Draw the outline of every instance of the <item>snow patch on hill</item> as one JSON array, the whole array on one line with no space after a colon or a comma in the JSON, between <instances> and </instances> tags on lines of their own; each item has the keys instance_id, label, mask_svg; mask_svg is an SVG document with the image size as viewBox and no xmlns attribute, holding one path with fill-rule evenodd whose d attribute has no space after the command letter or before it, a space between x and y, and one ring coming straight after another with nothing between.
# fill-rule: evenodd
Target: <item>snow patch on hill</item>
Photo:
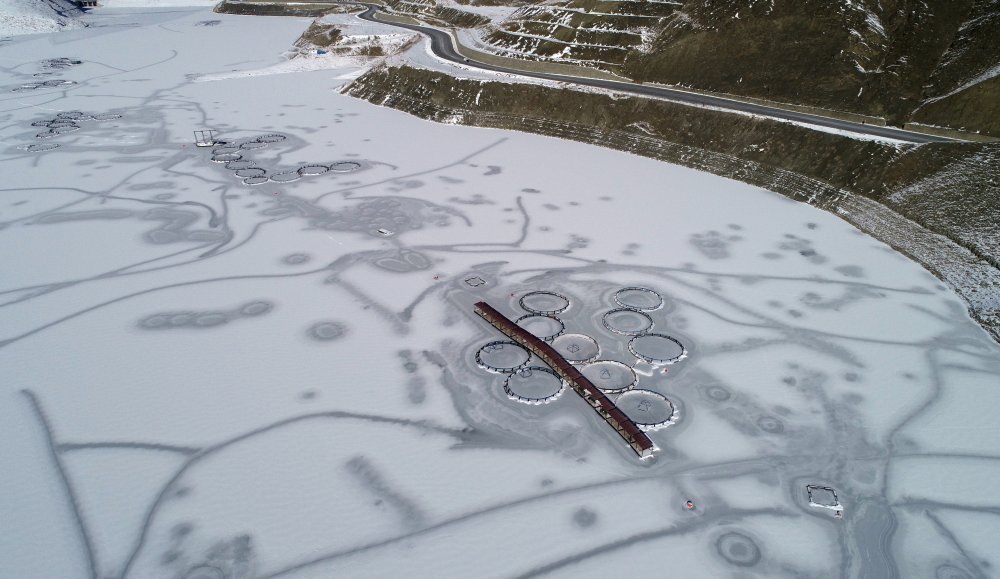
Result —
<instances>
[{"instance_id":1,"label":"snow patch on hill","mask_svg":"<svg viewBox=\"0 0 1000 579\"><path fill-rule=\"evenodd\" d=\"M60 13L60 11L70 12L75 10L75 6L64 0L3 0L0 4L0 37L30 34L54 32L67 28L74 28L82 25L74 18Z\"/></svg>"}]
</instances>

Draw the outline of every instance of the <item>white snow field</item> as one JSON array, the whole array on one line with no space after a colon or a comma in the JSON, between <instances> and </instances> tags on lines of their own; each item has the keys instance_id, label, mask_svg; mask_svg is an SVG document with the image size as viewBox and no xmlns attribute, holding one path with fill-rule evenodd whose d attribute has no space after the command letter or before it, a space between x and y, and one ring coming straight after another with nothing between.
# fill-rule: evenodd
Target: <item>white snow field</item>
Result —
<instances>
[{"instance_id":1,"label":"white snow field","mask_svg":"<svg viewBox=\"0 0 1000 579\"><path fill-rule=\"evenodd\" d=\"M958 298L914 263L829 214L745 184L598 147L524 134L430 123L337 93L357 69L291 70L281 60L309 19L226 16L201 7L151 11L105 8L86 18L89 28L12 39L1 47L0 90L0 578L604 577L623 573L657 577L983 577L997 574L1000 501L993 488L1000 470L1000 349L970 320ZM556 342L567 351L619 362L591 368L596 381L614 369L625 413L646 424L658 452L643 461L571 390L530 405L505 394L505 376L476 365L477 351L504 337L471 311L482 299L512 318L550 309L557 321L526 320L525 325L574 335ZM491 348L483 356L494 365L521 363L515 352ZM207 129L226 143L197 148L191 131ZM829 505L834 491L843 510L811 506L807 485ZM520 375L522 392L552 392Z\"/></svg>"}]
</instances>

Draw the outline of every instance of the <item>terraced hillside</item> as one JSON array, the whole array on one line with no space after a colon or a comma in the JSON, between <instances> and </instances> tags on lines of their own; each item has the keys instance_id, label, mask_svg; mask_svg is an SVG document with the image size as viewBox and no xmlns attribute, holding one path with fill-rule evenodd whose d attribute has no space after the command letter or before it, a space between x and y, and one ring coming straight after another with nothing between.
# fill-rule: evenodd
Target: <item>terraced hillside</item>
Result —
<instances>
[{"instance_id":1,"label":"terraced hillside","mask_svg":"<svg viewBox=\"0 0 1000 579\"><path fill-rule=\"evenodd\" d=\"M481 32L479 39L493 51L504 56L563 62L609 70L642 82L655 82L881 117L894 126L915 122L1000 135L1000 0L680 0L676 2L564 0L549 4L522 7L509 18Z\"/></svg>"},{"instance_id":2,"label":"terraced hillside","mask_svg":"<svg viewBox=\"0 0 1000 579\"><path fill-rule=\"evenodd\" d=\"M485 36L484 40L500 54L507 56L561 61L619 71L631 54L646 52L657 33L674 13L677 3L638 1L611 2L596 0L568 0L551 4L523 7Z\"/></svg>"},{"instance_id":3,"label":"terraced hillside","mask_svg":"<svg viewBox=\"0 0 1000 579\"><path fill-rule=\"evenodd\" d=\"M439 4L432 0L387 0L385 6L390 13L411 17L435 25L448 27L467 28L482 26L489 23L489 19L478 14Z\"/></svg>"}]
</instances>

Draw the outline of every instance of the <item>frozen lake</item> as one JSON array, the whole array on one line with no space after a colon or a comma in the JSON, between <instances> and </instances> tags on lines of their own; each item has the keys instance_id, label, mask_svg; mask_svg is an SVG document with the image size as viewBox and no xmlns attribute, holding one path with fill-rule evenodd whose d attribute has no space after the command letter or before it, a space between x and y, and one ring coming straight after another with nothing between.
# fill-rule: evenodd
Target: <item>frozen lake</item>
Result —
<instances>
[{"instance_id":1,"label":"frozen lake","mask_svg":"<svg viewBox=\"0 0 1000 579\"><path fill-rule=\"evenodd\" d=\"M913 262L827 213L738 182L598 147L519 133L435 124L338 94L357 70L282 60L309 19L225 16L202 8L149 11L105 10L85 29L21 37L0 44L0 436L0 576L26 578L474 577L605 576L625 568L636 575L699 577L985 577L999 573L1000 502L988 489L1000 473L1000 348L968 317L958 297ZM551 344L610 394L660 449L644 462L576 395L511 347L483 347L506 339L471 311L482 299ZM195 148L191 131L213 128L225 144Z\"/></svg>"}]
</instances>

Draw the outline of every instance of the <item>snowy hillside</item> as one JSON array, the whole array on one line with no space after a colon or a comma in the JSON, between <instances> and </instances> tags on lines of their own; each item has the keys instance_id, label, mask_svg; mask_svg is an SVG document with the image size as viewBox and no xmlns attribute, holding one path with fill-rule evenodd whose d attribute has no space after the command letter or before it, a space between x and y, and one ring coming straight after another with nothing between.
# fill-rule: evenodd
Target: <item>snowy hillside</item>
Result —
<instances>
[{"instance_id":1,"label":"snowy hillside","mask_svg":"<svg viewBox=\"0 0 1000 579\"><path fill-rule=\"evenodd\" d=\"M52 32L67 28L74 28L80 26L74 15L79 12L72 3L67 0L3 0L0 4L0 37L40 33Z\"/></svg>"},{"instance_id":2,"label":"snowy hillside","mask_svg":"<svg viewBox=\"0 0 1000 579\"><path fill-rule=\"evenodd\" d=\"M523 6L509 17L470 32L477 48L508 57L570 64L601 69L644 82L655 82L879 117L896 126L912 121L997 134L996 79L1000 66L997 49L1000 6L999 0L821 0L697 0L641 2L634 0L559 0ZM929 106L941 99L949 100L946 106Z\"/></svg>"}]
</instances>

